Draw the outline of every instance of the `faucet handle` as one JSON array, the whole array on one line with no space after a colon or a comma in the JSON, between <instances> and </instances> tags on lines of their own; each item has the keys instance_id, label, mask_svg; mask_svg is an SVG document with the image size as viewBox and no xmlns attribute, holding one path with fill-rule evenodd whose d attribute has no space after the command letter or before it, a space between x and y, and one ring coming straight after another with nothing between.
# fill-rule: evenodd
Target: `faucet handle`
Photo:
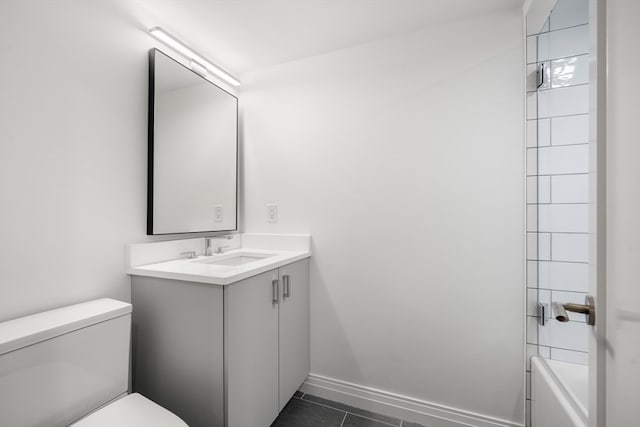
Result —
<instances>
[{"instance_id":1,"label":"faucet handle","mask_svg":"<svg viewBox=\"0 0 640 427\"><path fill-rule=\"evenodd\" d=\"M585 295L585 304L552 302L552 312L554 317L561 322L569 322L569 317L566 312L567 311L584 314L586 315L586 323L591 326L595 325L595 299L590 295Z\"/></svg>"},{"instance_id":2,"label":"faucet handle","mask_svg":"<svg viewBox=\"0 0 640 427\"><path fill-rule=\"evenodd\" d=\"M180 254L181 256L185 256L190 259L195 258L197 257L196 252L197 251L191 250L193 251L189 251L181 252Z\"/></svg>"},{"instance_id":3,"label":"faucet handle","mask_svg":"<svg viewBox=\"0 0 640 427\"><path fill-rule=\"evenodd\" d=\"M221 254L225 252L223 250L230 247L230 245L223 245L221 246L217 246L216 249L215 253L217 254Z\"/></svg>"}]
</instances>

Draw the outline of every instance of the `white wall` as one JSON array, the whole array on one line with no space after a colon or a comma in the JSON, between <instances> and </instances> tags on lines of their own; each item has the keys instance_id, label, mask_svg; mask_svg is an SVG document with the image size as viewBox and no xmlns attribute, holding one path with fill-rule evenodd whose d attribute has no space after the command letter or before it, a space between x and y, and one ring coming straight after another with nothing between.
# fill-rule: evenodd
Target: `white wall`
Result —
<instances>
[{"instance_id":1,"label":"white wall","mask_svg":"<svg viewBox=\"0 0 640 427\"><path fill-rule=\"evenodd\" d=\"M523 422L524 305L523 288L523 139L521 13L516 10L449 24L266 69L243 76L240 98L243 121L245 231L254 232L309 232L313 235L312 282L312 373L514 422ZM279 207L279 223L267 224L265 204L275 202Z\"/></svg>"},{"instance_id":2,"label":"white wall","mask_svg":"<svg viewBox=\"0 0 640 427\"><path fill-rule=\"evenodd\" d=\"M606 426L637 425L640 417L640 338L640 310L637 305L640 298L639 278L640 274L640 228L637 221L640 216L640 169L638 165L640 150L638 139L640 132L640 97L640 81L637 76L640 65L640 52L636 46L640 36L640 3L635 0L606 0L607 63L606 136L606 300L607 367L606 374Z\"/></svg>"},{"instance_id":3,"label":"white wall","mask_svg":"<svg viewBox=\"0 0 640 427\"><path fill-rule=\"evenodd\" d=\"M130 292L129 280L124 271L124 244L145 240L146 204L146 169L147 51L152 45L147 34L138 26L124 1L90 2L79 0L37 1L3 0L0 6L0 154L0 320L97 297L107 296L128 300Z\"/></svg>"}]
</instances>

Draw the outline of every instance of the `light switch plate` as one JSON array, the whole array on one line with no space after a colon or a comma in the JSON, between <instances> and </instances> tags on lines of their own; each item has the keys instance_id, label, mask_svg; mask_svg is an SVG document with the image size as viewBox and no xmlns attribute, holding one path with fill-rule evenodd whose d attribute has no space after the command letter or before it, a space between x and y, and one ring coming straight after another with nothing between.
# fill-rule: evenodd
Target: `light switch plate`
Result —
<instances>
[{"instance_id":1,"label":"light switch plate","mask_svg":"<svg viewBox=\"0 0 640 427\"><path fill-rule=\"evenodd\" d=\"M215 222L223 222L223 216L224 218L223 209L224 211L223 205L215 205L215 209L214 214Z\"/></svg>"}]
</instances>

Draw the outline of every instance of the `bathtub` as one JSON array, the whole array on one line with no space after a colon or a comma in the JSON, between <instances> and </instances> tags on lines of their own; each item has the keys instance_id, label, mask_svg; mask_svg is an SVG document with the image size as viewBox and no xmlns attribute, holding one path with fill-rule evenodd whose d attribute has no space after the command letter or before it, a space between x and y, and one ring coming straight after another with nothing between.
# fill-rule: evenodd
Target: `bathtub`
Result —
<instances>
[{"instance_id":1,"label":"bathtub","mask_svg":"<svg viewBox=\"0 0 640 427\"><path fill-rule=\"evenodd\" d=\"M532 427L586 427L588 420L588 366L546 359L535 355L531 360L531 405Z\"/></svg>"}]
</instances>

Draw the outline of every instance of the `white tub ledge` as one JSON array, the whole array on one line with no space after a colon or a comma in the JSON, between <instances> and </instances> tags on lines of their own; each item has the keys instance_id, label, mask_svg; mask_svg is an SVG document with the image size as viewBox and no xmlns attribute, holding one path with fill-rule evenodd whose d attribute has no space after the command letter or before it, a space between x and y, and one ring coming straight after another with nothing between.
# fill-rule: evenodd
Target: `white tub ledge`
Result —
<instances>
[{"instance_id":1,"label":"white tub ledge","mask_svg":"<svg viewBox=\"0 0 640 427\"><path fill-rule=\"evenodd\" d=\"M586 427L588 422L587 404L588 394L588 366L553 360L548 360L535 355L531 360L531 387L532 427L550 427L554 426L573 427Z\"/></svg>"}]
</instances>

